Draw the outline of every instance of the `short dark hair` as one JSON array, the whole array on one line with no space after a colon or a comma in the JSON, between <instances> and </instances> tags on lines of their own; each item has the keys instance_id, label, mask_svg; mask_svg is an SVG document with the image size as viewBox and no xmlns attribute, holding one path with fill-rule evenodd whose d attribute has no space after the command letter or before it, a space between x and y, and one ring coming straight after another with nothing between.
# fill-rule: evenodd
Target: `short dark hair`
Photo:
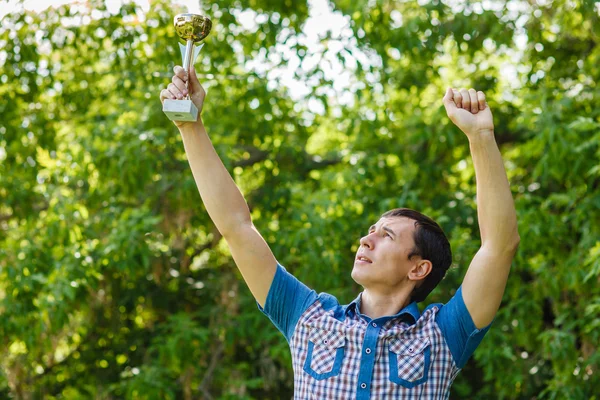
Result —
<instances>
[{"instance_id":1,"label":"short dark hair","mask_svg":"<svg viewBox=\"0 0 600 400\"><path fill-rule=\"evenodd\" d=\"M432 270L421 285L415 288L411 294L411 301L419 302L423 301L438 284L442 280L452 263L452 254L450 244L443 230L434 220L419 212L408 208L398 208L386 212L381 216L382 218L399 217L405 217L415 220L415 229L413 236L415 245L408 257L409 261L413 256L419 256L425 260L429 260L432 264Z\"/></svg>"}]
</instances>

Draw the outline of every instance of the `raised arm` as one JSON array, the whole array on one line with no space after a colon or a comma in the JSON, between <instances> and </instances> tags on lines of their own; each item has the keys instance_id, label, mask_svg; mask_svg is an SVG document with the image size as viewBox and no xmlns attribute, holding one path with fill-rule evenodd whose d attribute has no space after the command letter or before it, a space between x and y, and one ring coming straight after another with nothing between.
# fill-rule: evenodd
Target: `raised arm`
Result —
<instances>
[{"instance_id":1,"label":"raised arm","mask_svg":"<svg viewBox=\"0 0 600 400\"><path fill-rule=\"evenodd\" d=\"M211 219L228 244L234 260L253 295L260 305L264 306L276 269L276 260L268 245L253 225L247 203L217 154L210 140L200 117L197 122L175 122L182 136L186 153L199 193ZM188 94L185 85L188 76L182 67L176 66L171 84L160 93L161 102L168 98L172 99L181 98ZM198 81L194 68L190 72L190 97L200 112L201 111L206 93Z\"/></svg>"},{"instance_id":2,"label":"raised arm","mask_svg":"<svg viewBox=\"0 0 600 400\"><path fill-rule=\"evenodd\" d=\"M511 264L520 241L514 204L500 152L495 141L492 114L482 91L448 89L444 98L444 104L449 118L465 133L468 138L476 175L477 195L477 207L482 245L470 264L462 285L462 291L465 304L477 328L482 328L492 321L500 305L506 285Z\"/></svg>"}]
</instances>

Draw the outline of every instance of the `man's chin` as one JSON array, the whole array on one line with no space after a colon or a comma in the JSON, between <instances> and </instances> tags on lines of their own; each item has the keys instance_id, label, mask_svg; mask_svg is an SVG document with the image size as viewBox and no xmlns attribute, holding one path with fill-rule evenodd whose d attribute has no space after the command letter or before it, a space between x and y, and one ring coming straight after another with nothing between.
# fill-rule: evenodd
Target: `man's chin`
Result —
<instances>
[{"instance_id":1,"label":"man's chin","mask_svg":"<svg viewBox=\"0 0 600 400\"><path fill-rule=\"evenodd\" d=\"M358 284L364 287L364 285L368 282L369 278L367 273L363 270L361 272L361 268L359 266L355 265L352 270L351 275L352 279Z\"/></svg>"}]
</instances>

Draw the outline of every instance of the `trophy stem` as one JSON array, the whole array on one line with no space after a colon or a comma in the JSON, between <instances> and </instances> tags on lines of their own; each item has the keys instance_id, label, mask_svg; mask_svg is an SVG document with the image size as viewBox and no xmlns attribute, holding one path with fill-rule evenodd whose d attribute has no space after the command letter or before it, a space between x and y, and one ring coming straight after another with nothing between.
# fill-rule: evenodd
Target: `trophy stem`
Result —
<instances>
[{"instance_id":1,"label":"trophy stem","mask_svg":"<svg viewBox=\"0 0 600 400\"><path fill-rule=\"evenodd\" d=\"M184 70L188 73L188 79L189 77L189 71L191 70L191 66L193 61L194 49L194 42L191 40L187 40L184 60L183 65ZM188 89L188 94L185 99L190 99L189 90L189 78L187 83L186 81L186 89Z\"/></svg>"}]
</instances>

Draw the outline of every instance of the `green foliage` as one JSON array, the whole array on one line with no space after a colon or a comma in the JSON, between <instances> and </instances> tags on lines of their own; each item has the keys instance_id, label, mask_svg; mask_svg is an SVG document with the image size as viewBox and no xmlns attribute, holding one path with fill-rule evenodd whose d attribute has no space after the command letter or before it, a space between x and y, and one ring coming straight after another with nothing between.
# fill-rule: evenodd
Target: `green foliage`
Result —
<instances>
[{"instance_id":1,"label":"green foliage","mask_svg":"<svg viewBox=\"0 0 600 400\"><path fill-rule=\"evenodd\" d=\"M517 206L521 242L501 308L490 332L455 383L451 397L485 399L588 399L600 393L600 318L600 136L599 89L600 27L598 2L585 1L523 2L456 2L336 1L332 8L346 17L350 28L340 34L330 30L320 38L320 49L308 51L303 32L310 8L306 2L255 0L212 3L206 11L215 23L196 67L209 95L202 115L214 145L248 200L255 223L281 263L313 289L331 293L347 304L361 291L349 276L357 240L382 212L395 207L415 208L437 220L451 239L455 267L427 301L444 302L454 293L480 244L475 196L475 177L466 137L452 126L440 101L447 86L484 89L495 116L496 132ZM158 94L169 82L172 67L180 58L171 17L179 11L165 1L153 1L149 11L126 3L116 15L108 12L103 2L95 0L89 6L51 8L39 14L23 11L4 16L0 30L0 367L0 397L28 399L126 398L131 399L221 398L228 399L291 398L293 381L286 341L258 310L200 200L177 131L162 113ZM270 71L298 61L303 68L295 75L309 86L309 94L301 100ZM337 91L327 60L340 62L347 85ZM254 27L242 23L239 15L250 10L257 16ZM270 62L266 71L249 68L254 61Z\"/></svg>"}]
</instances>

